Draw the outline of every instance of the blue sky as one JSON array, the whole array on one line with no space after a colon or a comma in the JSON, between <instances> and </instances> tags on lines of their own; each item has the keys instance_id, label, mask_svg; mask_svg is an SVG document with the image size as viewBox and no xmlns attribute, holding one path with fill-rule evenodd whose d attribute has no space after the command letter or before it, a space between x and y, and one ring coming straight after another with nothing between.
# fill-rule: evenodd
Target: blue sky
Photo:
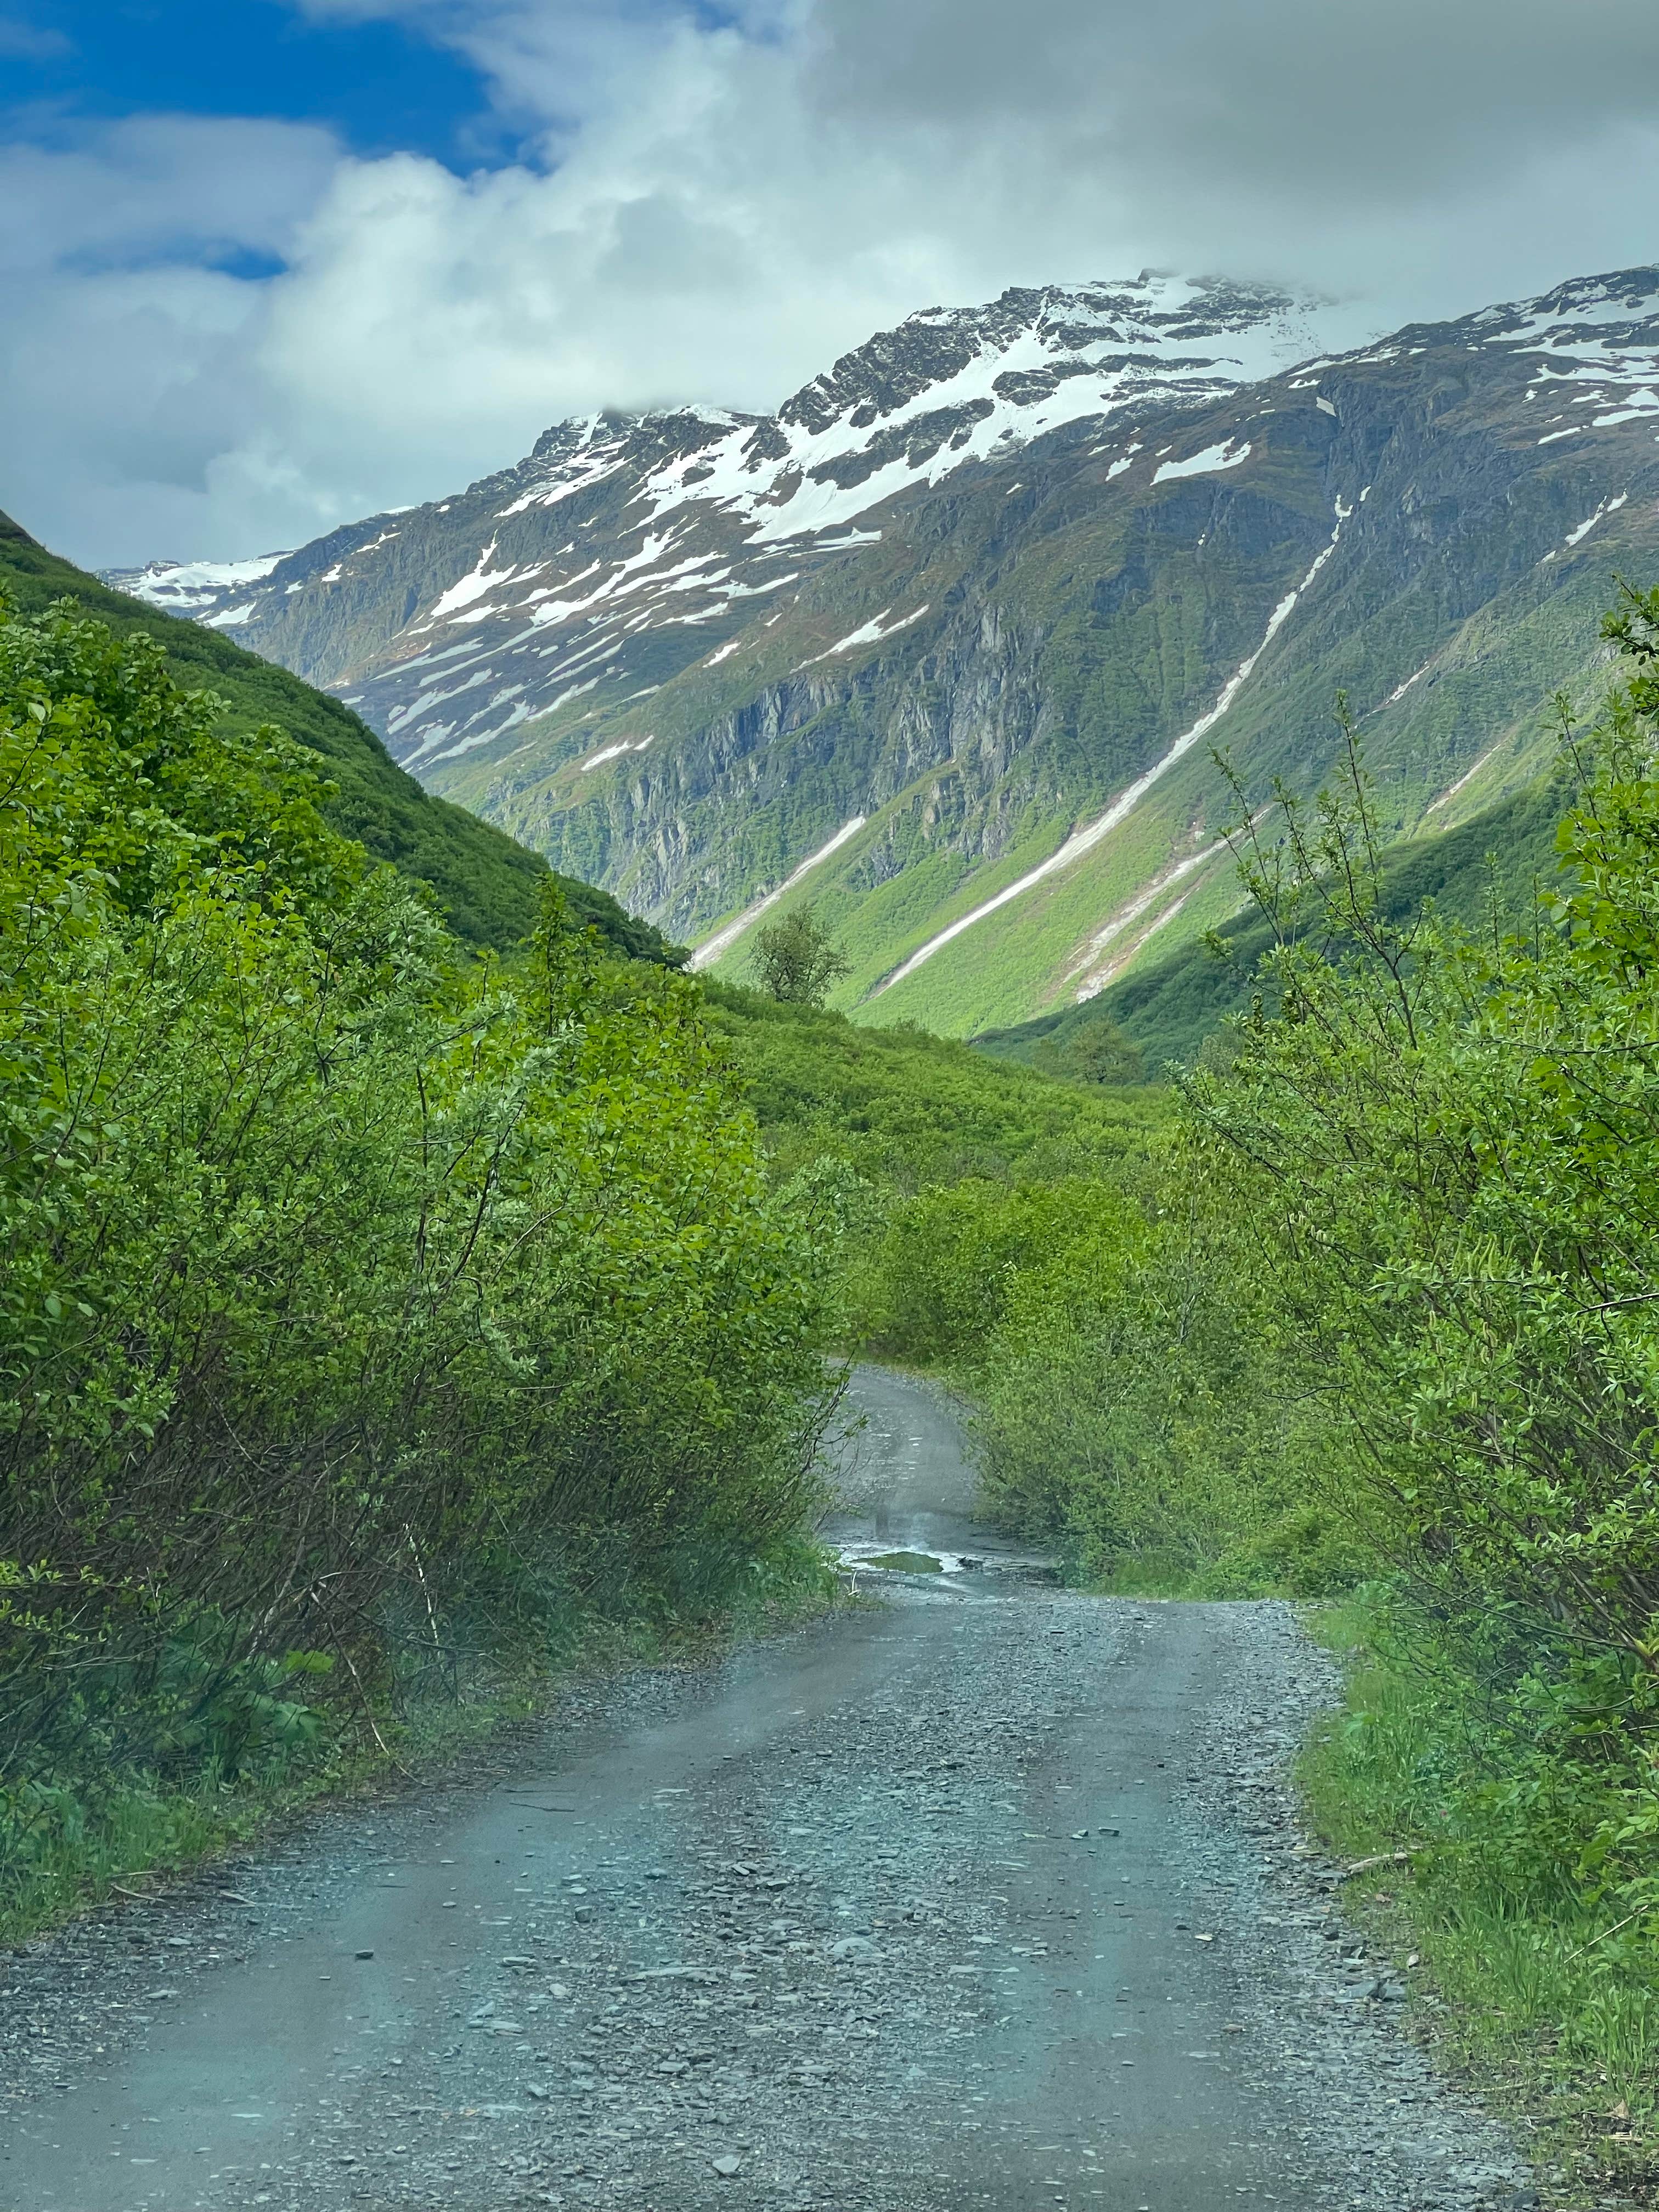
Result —
<instances>
[{"instance_id":1,"label":"blue sky","mask_svg":"<svg viewBox=\"0 0 1659 2212\"><path fill-rule=\"evenodd\" d=\"M155 112L261 117L324 125L360 154L418 151L453 167L470 167L510 155L512 144L490 109L484 78L465 58L395 21L309 21L284 0L22 0L0 1L0 85L4 107L27 111L12 126L47 131L55 118L64 124Z\"/></svg>"},{"instance_id":2,"label":"blue sky","mask_svg":"<svg viewBox=\"0 0 1659 2212\"><path fill-rule=\"evenodd\" d=\"M520 456L550 422L596 409L705 402L766 410L864 337L921 306L987 299L1010 284L1109 277L1149 265L1279 281L1343 301L1354 337L1659 257L1659 8L1644 0L1389 0L1384 8L1297 0L0 0L0 509L87 565L252 555L301 543L345 520L443 494Z\"/></svg>"}]
</instances>

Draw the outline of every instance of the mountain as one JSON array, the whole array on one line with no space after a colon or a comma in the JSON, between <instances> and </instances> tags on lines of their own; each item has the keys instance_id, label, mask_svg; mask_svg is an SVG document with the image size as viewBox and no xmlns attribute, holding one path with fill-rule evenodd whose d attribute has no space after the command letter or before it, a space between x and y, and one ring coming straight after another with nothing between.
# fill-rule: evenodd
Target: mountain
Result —
<instances>
[{"instance_id":1,"label":"mountain","mask_svg":"<svg viewBox=\"0 0 1659 2212\"><path fill-rule=\"evenodd\" d=\"M509 949L534 925L538 884L546 873L546 861L463 808L433 796L390 758L381 740L355 714L287 672L188 622L133 602L42 547L10 518L0 513L0 592L23 614L68 599L118 632L147 634L161 643L175 680L186 689L210 689L225 701L227 726L243 730L273 722L319 754L337 793L325 810L335 825L429 891L458 936L476 945ZM674 952L657 931L629 915L606 893L578 881L561 878L572 911L620 949L637 957L664 959Z\"/></svg>"},{"instance_id":2,"label":"mountain","mask_svg":"<svg viewBox=\"0 0 1659 2212\"><path fill-rule=\"evenodd\" d=\"M342 694L422 778L698 945L697 961L740 973L752 921L781 899L814 896L854 962L836 1002L878 1022L910 1017L959 1034L1021 1022L1105 990L1237 908L1237 880L1219 834L1237 805L1211 752L1224 749L1252 805L1279 778L1311 790L1335 757L1334 696L1347 691L1392 834L1431 838L1528 788L1551 758L1550 695L1597 680L1596 619L1620 573L1653 568L1659 467L1659 270L1603 276L1339 353L1315 352L1319 311L1267 289L1147 276L1129 283L1011 292L985 308L927 311L848 356L765 419L704 409L558 425L524 462L447 501L348 526L301 550L222 571L155 568L119 579Z\"/></svg>"},{"instance_id":3,"label":"mountain","mask_svg":"<svg viewBox=\"0 0 1659 2212\"><path fill-rule=\"evenodd\" d=\"M602 416L555 426L526 461L442 502L349 526L300 550L223 564L161 562L105 579L149 603L227 632L319 684L373 685L362 696L399 758L431 773L581 696L581 723L642 676L676 677L793 596L803 557L837 574L867 564L833 558L877 542L851 523L901 490L931 484L1073 421L1133 414L1147 405L1216 398L1307 348L1305 319L1283 294L1146 277L1118 289L1012 291L987 309L925 312L845 358L767 420L707 408L640 416Z\"/></svg>"},{"instance_id":4,"label":"mountain","mask_svg":"<svg viewBox=\"0 0 1659 2212\"><path fill-rule=\"evenodd\" d=\"M1044 1042L1061 1049L1084 1040L1099 1021L1111 1024L1141 1046L1146 1066L1155 1076L1172 1060L1190 1066L1225 1017L1245 1009L1260 981L1258 963L1274 942L1267 921L1252 903L1215 930L1224 957L1217 958L1206 942L1191 935L1174 945L1163 939L1097 993L1011 1027L981 1030L975 1046L997 1056L1030 1061ZM1557 879L1555 832L1570 799L1570 783L1545 775L1455 827L1395 842L1383 848L1377 904L1383 918L1403 925L1429 901L1446 917L1478 931L1496 909L1501 926L1519 926L1532 914L1537 889Z\"/></svg>"}]
</instances>

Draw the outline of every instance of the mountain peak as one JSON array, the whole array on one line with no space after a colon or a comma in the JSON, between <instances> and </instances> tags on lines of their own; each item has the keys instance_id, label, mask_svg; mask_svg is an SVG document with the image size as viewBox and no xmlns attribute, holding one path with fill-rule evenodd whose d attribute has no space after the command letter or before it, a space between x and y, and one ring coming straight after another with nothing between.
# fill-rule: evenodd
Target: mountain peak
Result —
<instances>
[{"instance_id":1,"label":"mountain peak","mask_svg":"<svg viewBox=\"0 0 1659 2212\"><path fill-rule=\"evenodd\" d=\"M856 433L892 420L923 400L944 405L983 403L1004 415L994 433L1032 434L1082 413L1110 412L1139 387L1182 381L1217 387L1260 378L1316 349L1317 303L1266 286L1144 270L1133 279L1009 289L994 301L975 306L924 308L850 352L783 403L778 423L820 438L837 424ZM1060 383L1079 383L1066 406L1049 404ZM1036 404L1040 418L1023 413Z\"/></svg>"},{"instance_id":2,"label":"mountain peak","mask_svg":"<svg viewBox=\"0 0 1659 2212\"><path fill-rule=\"evenodd\" d=\"M1407 725L1427 732L1419 752L1389 760L1393 791L1467 805L1469 737L1489 711L1457 709L1461 641L1449 611L1586 601L1585 564L1648 540L1659 473L1659 270L1579 277L1544 294L1330 353L1339 316L1279 287L1168 272L1010 288L979 305L927 307L850 350L767 416L708 405L592 412L550 427L525 459L414 512L346 525L284 559L153 569L113 580L220 626L358 706L407 766L687 935L707 927L716 948L804 868L862 921L862 983L893 1009L951 1005L975 1020L1030 1007L968 972L981 935L1056 902L1045 989L1093 990L1164 921L1232 881L1205 780L1211 734L1300 776L1320 773L1333 691L1354 691L1372 744ZM1014 869L1014 840L1048 853ZM1530 710L1517 659L1514 714ZM1139 809L1131 852L1115 826ZM1346 660L1353 621L1373 626Z\"/></svg>"},{"instance_id":3,"label":"mountain peak","mask_svg":"<svg viewBox=\"0 0 1659 2212\"><path fill-rule=\"evenodd\" d=\"M787 399L769 418L704 404L635 414L607 410L559 422L543 434L521 471L531 475L507 514L558 503L624 468L643 471L654 516L695 498L738 515L758 541L781 541L840 529L866 507L912 481L931 483L968 461L1004 457L1018 445L1067 423L1184 402L1198 405L1274 372L1316 349L1319 302L1270 286L1146 270L1130 279L1010 289L988 303L922 309L854 349Z\"/></svg>"}]
</instances>

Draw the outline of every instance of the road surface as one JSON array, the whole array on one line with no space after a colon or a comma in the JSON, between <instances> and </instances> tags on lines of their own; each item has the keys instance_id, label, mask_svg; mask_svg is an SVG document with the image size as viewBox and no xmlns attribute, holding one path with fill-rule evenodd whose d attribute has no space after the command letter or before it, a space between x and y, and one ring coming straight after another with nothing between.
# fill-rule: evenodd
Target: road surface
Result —
<instances>
[{"instance_id":1,"label":"road surface","mask_svg":"<svg viewBox=\"0 0 1659 2212\"><path fill-rule=\"evenodd\" d=\"M1433 2075L1406 2033L1403 1984L1344 1931L1334 1873L1297 1834L1284 1765L1332 1680L1286 1608L1096 1599L1066 1591L974 1520L972 1484L949 1407L923 1384L865 1369L830 1539L842 1547L981 1561L949 1574L862 1572L881 1598L700 1668L653 1668L580 1695L468 1784L320 1816L277 1848L158 1904L113 1911L15 1956L5 1972L0 2205L7 2212L356 2212L356 2208L631 2207L641 2212L1204 2212L1255 2204L1407 2212L1533 2203L1514 2144Z\"/></svg>"}]
</instances>

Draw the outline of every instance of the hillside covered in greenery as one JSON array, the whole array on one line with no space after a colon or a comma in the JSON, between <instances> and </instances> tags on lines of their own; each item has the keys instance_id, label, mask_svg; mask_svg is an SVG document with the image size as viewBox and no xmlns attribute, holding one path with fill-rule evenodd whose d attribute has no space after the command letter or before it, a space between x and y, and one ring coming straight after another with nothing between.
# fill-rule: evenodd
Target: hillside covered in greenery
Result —
<instances>
[{"instance_id":1,"label":"hillside covered in greenery","mask_svg":"<svg viewBox=\"0 0 1659 2212\"><path fill-rule=\"evenodd\" d=\"M737 1103L692 981L605 945L541 871L529 940L509 961L479 962L400 874L334 827L315 750L179 684L160 641L55 605L30 617L0 611L0 1927L26 1927L100 1891L112 1873L199 1851L270 1789L386 1740L426 1686L447 1693L545 1670L586 1618L690 1620L721 1607L789 1559L813 1499L815 1442L834 1392L820 1357L825 1253L810 1207L769 1188L755 1127Z\"/></svg>"},{"instance_id":2,"label":"hillside covered in greenery","mask_svg":"<svg viewBox=\"0 0 1659 2212\"><path fill-rule=\"evenodd\" d=\"M122 637L145 637L158 645L180 690L210 690L223 703L218 723L229 737L246 738L264 725L275 726L320 757L334 792L321 801L330 825L428 890L456 936L472 945L504 949L521 940L533 925L546 862L461 807L432 796L392 760L380 739L350 710L285 671L243 650L222 633L159 611L106 586L39 545L10 518L0 514L0 590L15 610L27 616L66 599ZM563 876L558 879L573 911L624 951L660 958L670 951L659 932L628 915L609 894Z\"/></svg>"},{"instance_id":3,"label":"hillside covered in greenery","mask_svg":"<svg viewBox=\"0 0 1659 2212\"><path fill-rule=\"evenodd\" d=\"M1060 1051L1109 1023L1139 1046L1146 1066L1158 1071L1171 1061L1190 1067L1228 1017L1245 1012L1261 979L1261 963L1275 942L1271 925L1252 902L1205 939L1187 940L1160 958L1148 960L1092 998L1011 1028L982 1031L973 1042L992 1054L1029 1061L1045 1042ZM1471 929L1516 927L1530 916L1540 889L1554 880L1559 865L1555 836L1569 787L1560 775L1553 773L1451 830L1382 846L1376 878L1377 909L1391 923L1404 924L1431 903L1440 915Z\"/></svg>"}]
</instances>

